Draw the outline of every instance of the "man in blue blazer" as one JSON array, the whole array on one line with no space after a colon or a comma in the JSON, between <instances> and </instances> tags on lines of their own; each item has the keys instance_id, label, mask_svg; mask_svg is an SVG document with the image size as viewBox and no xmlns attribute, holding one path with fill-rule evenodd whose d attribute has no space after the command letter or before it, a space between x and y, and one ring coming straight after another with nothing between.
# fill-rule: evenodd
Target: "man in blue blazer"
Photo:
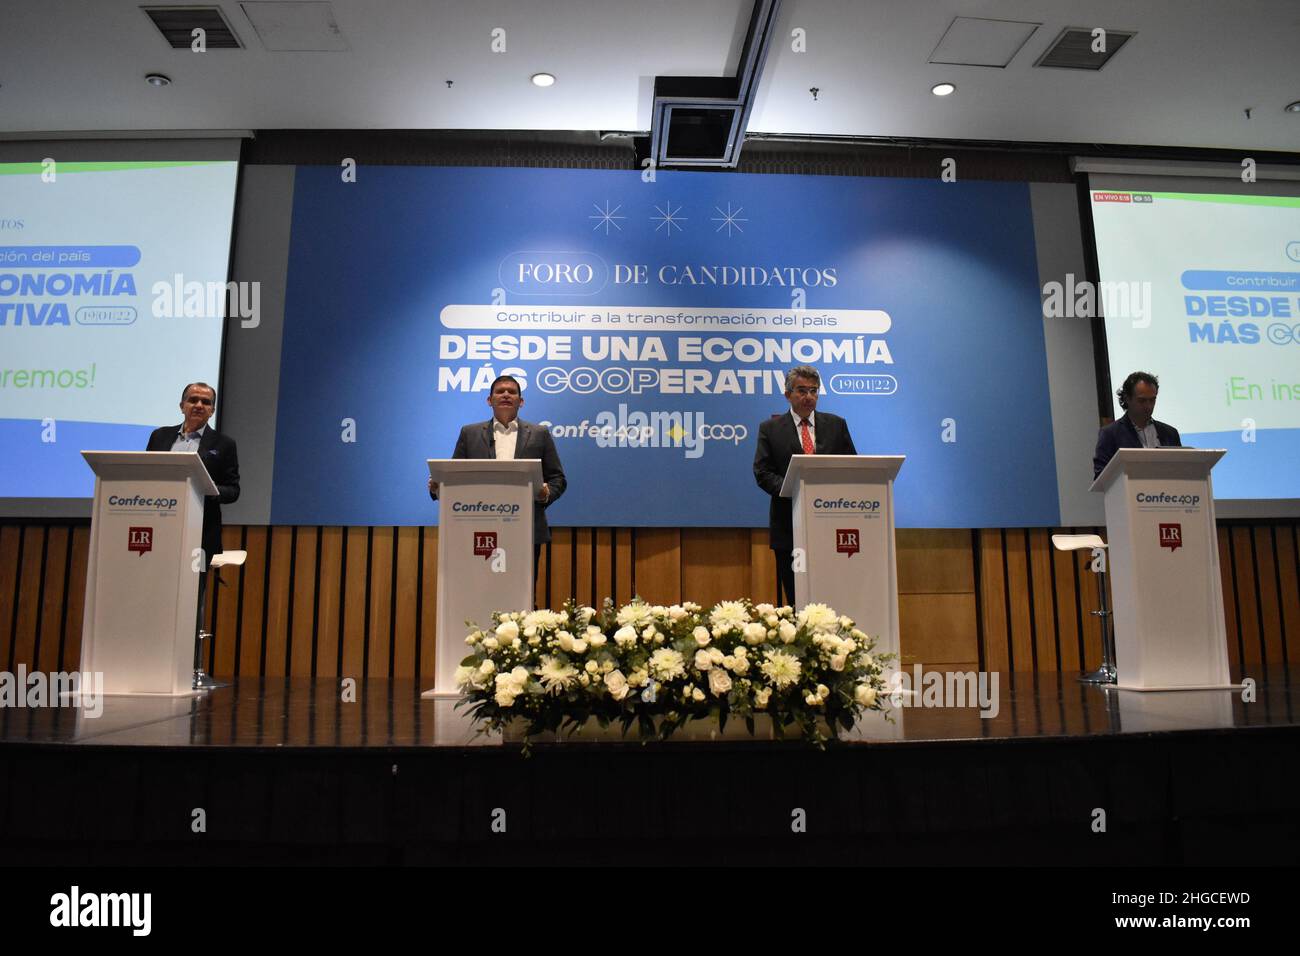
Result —
<instances>
[{"instance_id":1,"label":"man in blue blazer","mask_svg":"<svg viewBox=\"0 0 1300 956\"><path fill-rule=\"evenodd\" d=\"M519 382L511 376L502 375L492 383L487 400L494 414L489 420L462 426L452 457L456 459L539 459L542 464L543 483L534 502L533 538L534 542L535 572L541 544L552 539L544 510L564 493L567 483L553 438L547 428L517 418L524 401ZM437 499L438 485L431 478L428 484L431 498Z\"/></svg>"},{"instance_id":2,"label":"man in blue blazer","mask_svg":"<svg viewBox=\"0 0 1300 956\"><path fill-rule=\"evenodd\" d=\"M1120 419L1100 429L1094 456L1094 481L1119 448L1181 447L1179 432L1173 426L1152 419L1159 386L1157 377L1147 372L1137 371L1130 374L1116 394L1121 408L1127 412Z\"/></svg>"},{"instance_id":3,"label":"man in blue blazer","mask_svg":"<svg viewBox=\"0 0 1300 956\"><path fill-rule=\"evenodd\" d=\"M780 588L784 596L779 599L793 606L795 601L794 585L792 500L779 495L792 456L797 454L857 455L846 421L832 413L816 411L820 381L819 372L810 366L799 366L787 372L785 395L790 404L788 412L773 417L760 425L753 467L756 482L771 498L769 513L770 547L775 553Z\"/></svg>"},{"instance_id":4,"label":"man in blue blazer","mask_svg":"<svg viewBox=\"0 0 1300 956\"><path fill-rule=\"evenodd\" d=\"M152 431L145 451L196 451L218 490L218 495L205 498L202 537L205 571L212 557L222 551L222 529L221 504L235 502L241 494L236 444L234 440L208 427L207 423L215 410L216 390L204 382L195 382L184 387L180 407L185 419L180 425L164 426Z\"/></svg>"}]
</instances>

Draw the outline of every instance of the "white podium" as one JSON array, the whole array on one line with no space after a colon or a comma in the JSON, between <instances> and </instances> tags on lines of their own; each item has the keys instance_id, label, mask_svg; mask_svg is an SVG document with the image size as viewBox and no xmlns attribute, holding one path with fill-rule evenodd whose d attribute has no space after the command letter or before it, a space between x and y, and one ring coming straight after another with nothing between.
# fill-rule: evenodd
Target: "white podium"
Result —
<instances>
[{"instance_id":1,"label":"white podium","mask_svg":"<svg viewBox=\"0 0 1300 956\"><path fill-rule=\"evenodd\" d=\"M423 697L459 697L454 681L455 670L467 654L467 621L482 626L490 625L493 610L531 610L533 606L533 502L543 481L540 460L431 459L427 462L431 478L439 484L440 502L436 631L435 684Z\"/></svg>"},{"instance_id":2,"label":"white podium","mask_svg":"<svg viewBox=\"0 0 1300 956\"><path fill-rule=\"evenodd\" d=\"M219 492L195 452L82 451L83 456L96 475L80 664L82 672L103 672L104 693L114 695L192 696L198 579L202 565L195 555L202 545L204 497Z\"/></svg>"},{"instance_id":3,"label":"white podium","mask_svg":"<svg viewBox=\"0 0 1300 956\"><path fill-rule=\"evenodd\" d=\"M824 603L854 620L859 628L877 639L876 652L899 654L898 598L893 490L893 483L905 456L796 455L791 458L780 496L793 498L793 547L805 555L805 571L795 573L796 606L801 607L811 602Z\"/></svg>"},{"instance_id":4,"label":"white podium","mask_svg":"<svg viewBox=\"0 0 1300 956\"><path fill-rule=\"evenodd\" d=\"M1131 691L1233 689L1230 679L1214 505L1210 471L1226 450L1164 449L1120 449L1090 487L1104 495L1110 562L1118 688Z\"/></svg>"}]
</instances>

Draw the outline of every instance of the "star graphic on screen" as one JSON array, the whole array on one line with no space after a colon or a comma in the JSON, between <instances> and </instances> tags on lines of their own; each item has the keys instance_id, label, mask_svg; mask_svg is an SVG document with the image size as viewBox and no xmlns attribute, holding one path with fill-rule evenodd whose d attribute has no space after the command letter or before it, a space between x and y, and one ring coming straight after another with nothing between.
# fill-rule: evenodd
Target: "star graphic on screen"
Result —
<instances>
[{"instance_id":1,"label":"star graphic on screen","mask_svg":"<svg viewBox=\"0 0 1300 956\"><path fill-rule=\"evenodd\" d=\"M746 218L739 215L743 211L743 207L738 207L733 211L729 201L725 213L719 206L714 209L719 213L720 217L712 217L712 221L721 222L715 231L719 232L727 228L727 236L731 237L733 229L738 232L743 232L743 228L738 223L750 221Z\"/></svg>"},{"instance_id":2,"label":"star graphic on screen","mask_svg":"<svg viewBox=\"0 0 1300 956\"><path fill-rule=\"evenodd\" d=\"M678 215L684 207L680 205L674 210L670 201L664 207L654 206L659 215L649 218L653 221L659 220L655 230L666 229L667 234L671 236L674 226L680 231L684 231L679 222L686 221L687 217Z\"/></svg>"},{"instance_id":3,"label":"star graphic on screen","mask_svg":"<svg viewBox=\"0 0 1300 956\"><path fill-rule=\"evenodd\" d=\"M589 219L598 220L592 231L599 230L603 225L607 236L611 225L621 232L621 226L615 221L627 218L617 214L621 207L621 203L610 210L610 201L606 199L603 210L599 205L593 205L599 215L588 215Z\"/></svg>"}]
</instances>

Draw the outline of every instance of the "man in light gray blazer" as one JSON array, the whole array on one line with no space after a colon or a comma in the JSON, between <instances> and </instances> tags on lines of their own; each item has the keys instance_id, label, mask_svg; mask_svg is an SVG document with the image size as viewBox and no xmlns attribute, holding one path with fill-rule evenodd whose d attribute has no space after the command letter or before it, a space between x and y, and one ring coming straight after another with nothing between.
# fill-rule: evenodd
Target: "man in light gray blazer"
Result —
<instances>
[{"instance_id":1,"label":"man in light gray blazer","mask_svg":"<svg viewBox=\"0 0 1300 956\"><path fill-rule=\"evenodd\" d=\"M534 504L534 520L533 527L535 570L541 544L552 539L544 510L564 493L567 483L553 438L547 428L517 418L524 401L519 382L511 376L502 375L492 383L487 400L494 414L489 420L462 426L452 457L456 459L539 459L542 464L543 483ZM437 484L429 479L430 498L437 499Z\"/></svg>"}]
</instances>

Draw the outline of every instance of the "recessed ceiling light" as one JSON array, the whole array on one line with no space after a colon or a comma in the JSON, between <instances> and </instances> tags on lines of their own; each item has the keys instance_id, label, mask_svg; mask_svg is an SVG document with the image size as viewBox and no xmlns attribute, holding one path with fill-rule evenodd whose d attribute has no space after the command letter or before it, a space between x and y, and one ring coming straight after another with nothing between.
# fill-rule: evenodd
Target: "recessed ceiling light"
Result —
<instances>
[{"instance_id":1,"label":"recessed ceiling light","mask_svg":"<svg viewBox=\"0 0 1300 956\"><path fill-rule=\"evenodd\" d=\"M165 75L156 73L146 74L145 81L150 85L156 87L164 87L171 84L171 79Z\"/></svg>"},{"instance_id":2,"label":"recessed ceiling light","mask_svg":"<svg viewBox=\"0 0 1300 956\"><path fill-rule=\"evenodd\" d=\"M1300 113L1300 100L1297 100L1284 107L1284 111L1292 113Z\"/></svg>"},{"instance_id":3,"label":"recessed ceiling light","mask_svg":"<svg viewBox=\"0 0 1300 956\"><path fill-rule=\"evenodd\" d=\"M952 94L956 88L953 83L940 83L932 87L931 92L937 96L946 96Z\"/></svg>"},{"instance_id":4,"label":"recessed ceiling light","mask_svg":"<svg viewBox=\"0 0 1300 956\"><path fill-rule=\"evenodd\" d=\"M548 73L543 72L532 75L531 81L535 86L542 87L551 87L555 82L555 76Z\"/></svg>"}]
</instances>

